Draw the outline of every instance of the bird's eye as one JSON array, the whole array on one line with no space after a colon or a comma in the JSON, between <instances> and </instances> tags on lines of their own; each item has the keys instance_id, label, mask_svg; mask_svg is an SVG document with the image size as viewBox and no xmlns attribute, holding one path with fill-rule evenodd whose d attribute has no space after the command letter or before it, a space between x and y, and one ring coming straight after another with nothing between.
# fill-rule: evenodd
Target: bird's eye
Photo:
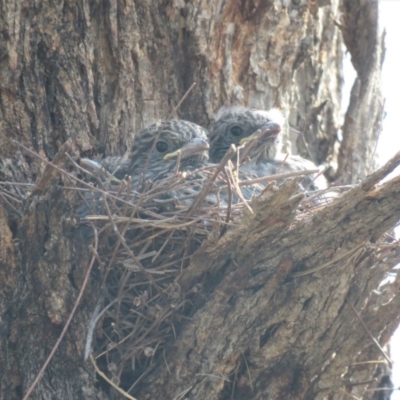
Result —
<instances>
[{"instance_id":1,"label":"bird's eye","mask_svg":"<svg viewBox=\"0 0 400 400\"><path fill-rule=\"evenodd\" d=\"M158 141L156 144L156 148L158 152L163 153L167 151L168 149L168 145L167 143L162 141Z\"/></svg>"},{"instance_id":2,"label":"bird's eye","mask_svg":"<svg viewBox=\"0 0 400 400\"><path fill-rule=\"evenodd\" d=\"M230 131L233 136L239 136L241 135L243 131L241 127L239 126L233 126L230 130Z\"/></svg>"}]
</instances>

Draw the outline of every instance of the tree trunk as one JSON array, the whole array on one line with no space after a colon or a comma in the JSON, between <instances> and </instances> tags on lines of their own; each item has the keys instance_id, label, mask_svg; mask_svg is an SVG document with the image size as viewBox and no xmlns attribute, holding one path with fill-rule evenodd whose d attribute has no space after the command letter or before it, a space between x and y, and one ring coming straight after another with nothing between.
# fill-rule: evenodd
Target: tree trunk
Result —
<instances>
[{"instance_id":1,"label":"tree trunk","mask_svg":"<svg viewBox=\"0 0 400 400\"><path fill-rule=\"evenodd\" d=\"M399 322L398 278L379 286L399 259L397 243L391 243L388 234L400 218L400 178L376 186L400 161L400 155L366 179L373 169L375 144L379 134L383 106L380 84L383 42L378 30L378 0L269 0L189 2L176 0L42 1L1 0L0 125L0 230L1 248L0 269L1 365L0 398L17 400L25 396L65 325L84 280L92 254L77 236L74 209L78 196L71 188L73 178L46 165L47 159L65 170L66 151L74 158L124 154L130 148L136 131L161 118L183 118L209 128L220 105L239 104L262 109L282 108L288 121L285 133L285 148L326 166L325 174L330 183L359 184L315 213L307 213L296 180L289 180L279 189L272 185L238 220L222 234L205 240L175 281L183 292L196 292L185 321L171 317L174 332L149 357L146 367L132 366L131 378L124 376L124 390L139 399L163 397L169 399L306 399L379 398L372 389L387 380L385 360L370 334L384 347ZM94 266L83 299L61 344L32 394L31 399L111 399L119 396L84 357L90 322L103 295L106 268L100 262ZM344 120L341 109L343 52L348 51L357 74ZM97 363L106 376L113 377L112 362L100 358ZM178 102L195 81L196 85L179 107Z\"/></svg>"}]
</instances>

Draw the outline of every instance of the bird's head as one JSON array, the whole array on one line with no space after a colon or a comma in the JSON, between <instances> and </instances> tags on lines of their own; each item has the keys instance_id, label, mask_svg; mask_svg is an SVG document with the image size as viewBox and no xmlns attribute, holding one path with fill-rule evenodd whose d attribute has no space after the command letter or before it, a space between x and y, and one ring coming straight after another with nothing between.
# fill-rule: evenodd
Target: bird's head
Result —
<instances>
[{"instance_id":1,"label":"bird's head","mask_svg":"<svg viewBox=\"0 0 400 400\"><path fill-rule=\"evenodd\" d=\"M268 111L257 110L240 107L222 107L217 113L215 123L210 133L210 157L212 162L219 162L232 144L237 146L244 145L249 147L248 157L253 161L267 161L274 158L280 149L281 143L281 137L280 133L284 122L283 114L279 110L275 109Z\"/></svg>"},{"instance_id":2,"label":"bird's head","mask_svg":"<svg viewBox=\"0 0 400 400\"><path fill-rule=\"evenodd\" d=\"M196 124L185 120L172 120L168 121L162 121L151 125L143 129L136 134L132 148L130 157L132 161L130 169L140 174L145 171L147 176L152 177L161 173L168 172L175 166L177 158L180 158L180 170L184 170L191 166L199 166L208 160L208 152L209 146L207 140L207 131L203 128Z\"/></svg>"}]
</instances>

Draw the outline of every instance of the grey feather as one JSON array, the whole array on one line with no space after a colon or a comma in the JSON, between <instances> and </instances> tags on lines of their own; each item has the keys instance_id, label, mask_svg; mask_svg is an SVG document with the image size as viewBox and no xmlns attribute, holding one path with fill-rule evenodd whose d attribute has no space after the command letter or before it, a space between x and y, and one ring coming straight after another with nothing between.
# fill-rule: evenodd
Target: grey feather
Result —
<instances>
[{"instance_id":1,"label":"grey feather","mask_svg":"<svg viewBox=\"0 0 400 400\"><path fill-rule=\"evenodd\" d=\"M282 113L276 109L265 111L241 107L223 107L217 112L215 122L209 134L210 146L210 158L212 162L219 162L232 144L238 146L247 139L252 138L244 147L243 151L246 152L246 146L250 147L246 155L248 160L241 165L240 172L248 174L253 174L259 177L274 175L274 174L317 169L311 161L298 156L289 155L285 161L285 156L281 151L281 131L284 125L284 119ZM321 189L326 187L326 181L321 176L313 183L315 176L311 175L302 181L302 188L309 190Z\"/></svg>"}]
</instances>

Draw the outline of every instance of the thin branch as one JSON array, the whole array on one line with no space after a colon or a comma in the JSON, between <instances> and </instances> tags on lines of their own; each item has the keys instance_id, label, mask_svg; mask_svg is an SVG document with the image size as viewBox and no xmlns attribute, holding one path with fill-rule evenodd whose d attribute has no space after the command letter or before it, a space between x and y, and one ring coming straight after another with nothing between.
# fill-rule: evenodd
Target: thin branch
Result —
<instances>
[{"instance_id":1,"label":"thin branch","mask_svg":"<svg viewBox=\"0 0 400 400\"><path fill-rule=\"evenodd\" d=\"M90 359L98 375L99 375L106 381L115 389L125 397L131 400L137 400L137 399L130 395L119 387L119 386L114 383L100 370L95 361L92 355L90 353Z\"/></svg>"},{"instance_id":2,"label":"thin branch","mask_svg":"<svg viewBox=\"0 0 400 400\"><path fill-rule=\"evenodd\" d=\"M189 209L188 216L192 216L197 208L202 203L204 198L206 197L218 176L219 174L225 166L225 165L230 159L237 149L232 144L230 148L227 152L219 164L214 173L206 182L203 187L195 201L192 204Z\"/></svg>"},{"instance_id":3,"label":"thin branch","mask_svg":"<svg viewBox=\"0 0 400 400\"><path fill-rule=\"evenodd\" d=\"M81 300L85 289L87 285L92 268L95 260L95 256L93 255L86 273L79 293L72 310L69 316L61 333L47 359L40 370L34 381L23 398L23 400L27 400L43 376L46 369L54 355L66 333L67 330L71 322L79 304ZM94 248L97 252L98 241L97 232L94 228L95 244Z\"/></svg>"},{"instance_id":4,"label":"thin branch","mask_svg":"<svg viewBox=\"0 0 400 400\"><path fill-rule=\"evenodd\" d=\"M346 295L346 300L361 323L365 331L375 345L387 361L389 364L390 368L392 368L393 363L392 361L382 348L379 343L374 337L370 331L365 324L363 320L358 312L350 301Z\"/></svg>"}]
</instances>

